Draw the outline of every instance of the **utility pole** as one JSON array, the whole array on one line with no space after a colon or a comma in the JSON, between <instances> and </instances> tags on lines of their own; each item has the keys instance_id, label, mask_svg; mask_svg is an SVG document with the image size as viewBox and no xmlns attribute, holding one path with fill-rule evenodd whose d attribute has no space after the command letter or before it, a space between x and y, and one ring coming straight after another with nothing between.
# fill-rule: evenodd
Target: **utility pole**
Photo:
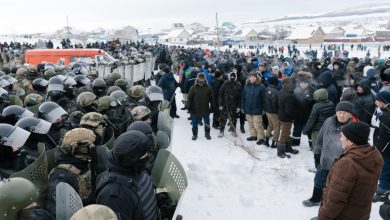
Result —
<instances>
[{"instance_id":1,"label":"utility pole","mask_svg":"<svg viewBox=\"0 0 390 220\"><path fill-rule=\"evenodd\" d=\"M217 36L217 51L220 51L220 45L219 30L218 18L218 14L216 11L216 22Z\"/></svg>"}]
</instances>

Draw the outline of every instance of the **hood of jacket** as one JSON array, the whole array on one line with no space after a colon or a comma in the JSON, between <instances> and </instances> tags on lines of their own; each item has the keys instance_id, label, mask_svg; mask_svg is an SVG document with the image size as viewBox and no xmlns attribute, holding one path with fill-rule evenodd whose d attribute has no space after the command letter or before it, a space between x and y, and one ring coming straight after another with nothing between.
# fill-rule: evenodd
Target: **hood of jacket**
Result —
<instances>
[{"instance_id":1,"label":"hood of jacket","mask_svg":"<svg viewBox=\"0 0 390 220\"><path fill-rule=\"evenodd\" d=\"M371 84L370 80L366 79L362 79L364 80L359 80L361 81L357 82L357 85L363 88L364 92L359 94L359 93L356 94L361 95L366 95L370 93L371 91Z\"/></svg>"},{"instance_id":2,"label":"hood of jacket","mask_svg":"<svg viewBox=\"0 0 390 220\"><path fill-rule=\"evenodd\" d=\"M323 72L319 77L318 75L318 80L321 85L325 88L331 85L333 81L332 73L330 71L327 71Z\"/></svg>"},{"instance_id":3,"label":"hood of jacket","mask_svg":"<svg viewBox=\"0 0 390 220\"><path fill-rule=\"evenodd\" d=\"M316 102L320 102L323 101L328 100L328 93L326 89L323 88L321 89L316 90L313 94L313 98Z\"/></svg>"},{"instance_id":4,"label":"hood of jacket","mask_svg":"<svg viewBox=\"0 0 390 220\"><path fill-rule=\"evenodd\" d=\"M354 145L349 149L346 151L351 158L358 164L365 168L368 172L376 173L378 169L379 170L382 169L383 164L383 160L381 155L377 150L376 148L368 144L366 145L362 145L360 146Z\"/></svg>"}]
</instances>

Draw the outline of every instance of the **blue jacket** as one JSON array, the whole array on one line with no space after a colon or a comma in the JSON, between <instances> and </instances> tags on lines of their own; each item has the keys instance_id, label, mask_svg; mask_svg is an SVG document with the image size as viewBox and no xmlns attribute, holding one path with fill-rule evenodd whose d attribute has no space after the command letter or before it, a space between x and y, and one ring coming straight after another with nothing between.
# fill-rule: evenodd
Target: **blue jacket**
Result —
<instances>
[{"instance_id":1,"label":"blue jacket","mask_svg":"<svg viewBox=\"0 0 390 220\"><path fill-rule=\"evenodd\" d=\"M264 100L265 86L261 83L259 77L256 82L253 84L250 83L248 79L242 93L241 104L241 109L244 110L244 113L250 115L262 115L263 110L264 106Z\"/></svg>"},{"instance_id":2,"label":"blue jacket","mask_svg":"<svg viewBox=\"0 0 390 220\"><path fill-rule=\"evenodd\" d=\"M170 100L175 92L175 91L178 86L178 84L172 73L170 72L171 73L166 73L162 76L157 85L161 88L163 93L164 99L170 101Z\"/></svg>"},{"instance_id":3,"label":"blue jacket","mask_svg":"<svg viewBox=\"0 0 390 220\"><path fill-rule=\"evenodd\" d=\"M205 74L206 78L207 81L209 85L212 85L213 82L212 81L211 75L208 71L207 69L202 69L202 72Z\"/></svg>"}]
</instances>

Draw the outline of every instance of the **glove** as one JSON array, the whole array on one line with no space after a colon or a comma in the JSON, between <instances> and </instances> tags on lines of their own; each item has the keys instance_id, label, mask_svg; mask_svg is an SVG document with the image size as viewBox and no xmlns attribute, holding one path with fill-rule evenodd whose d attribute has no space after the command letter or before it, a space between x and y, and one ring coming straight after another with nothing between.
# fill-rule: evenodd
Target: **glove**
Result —
<instances>
[{"instance_id":1,"label":"glove","mask_svg":"<svg viewBox=\"0 0 390 220\"><path fill-rule=\"evenodd\" d=\"M220 105L219 110L222 111L223 109L222 105L221 107Z\"/></svg>"},{"instance_id":2,"label":"glove","mask_svg":"<svg viewBox=\"0 0 390 220\"><path fill-rule=\"evenodd\" d=\"M240 108L237 108L236 111L236 113L239 113L240 112Z\"/></svg>"}]
</instances>

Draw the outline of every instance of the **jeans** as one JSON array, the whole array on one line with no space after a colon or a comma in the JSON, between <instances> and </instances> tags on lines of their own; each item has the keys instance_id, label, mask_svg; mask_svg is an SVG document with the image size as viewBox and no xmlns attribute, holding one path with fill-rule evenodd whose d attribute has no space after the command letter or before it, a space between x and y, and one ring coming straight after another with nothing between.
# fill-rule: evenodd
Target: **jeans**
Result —
<instances>
[{"instance_id":1,"label":"jeans","mask_svg":"<svg viewBox=\"0 0 390 220\"><path fill-rule=\"evenodd\" d=\"M384 190L390 190L390 157L388 156L384 156L383 159L384 159L384 163L383 167L379 181L379 187Z\"/></svg>"},{"instance_id":2,"label":"jeans","mask_svg":"<svg viewBox=\"0 0 390 220\"><path fill-rule=\"evenodd\" d=\"M326 170L319 168L318 168L316 173L315 175L314 182L314 186L317 188L323 189L325 186L327 178L329 171L330 170Z\"/></svg>"},{"instance_id":3,"label":"jeans","mask_svg":"<svg viewBox=\"0 0 390 220\"><path fill-rule=\"evenodd\" d=\"M192 128L198 128L198 120L201 119L195 116L191 116L192 120ZM205 125L206 126L210 127L210 119L209 115L202 117Z\"/></svg>"}]
</instances>

